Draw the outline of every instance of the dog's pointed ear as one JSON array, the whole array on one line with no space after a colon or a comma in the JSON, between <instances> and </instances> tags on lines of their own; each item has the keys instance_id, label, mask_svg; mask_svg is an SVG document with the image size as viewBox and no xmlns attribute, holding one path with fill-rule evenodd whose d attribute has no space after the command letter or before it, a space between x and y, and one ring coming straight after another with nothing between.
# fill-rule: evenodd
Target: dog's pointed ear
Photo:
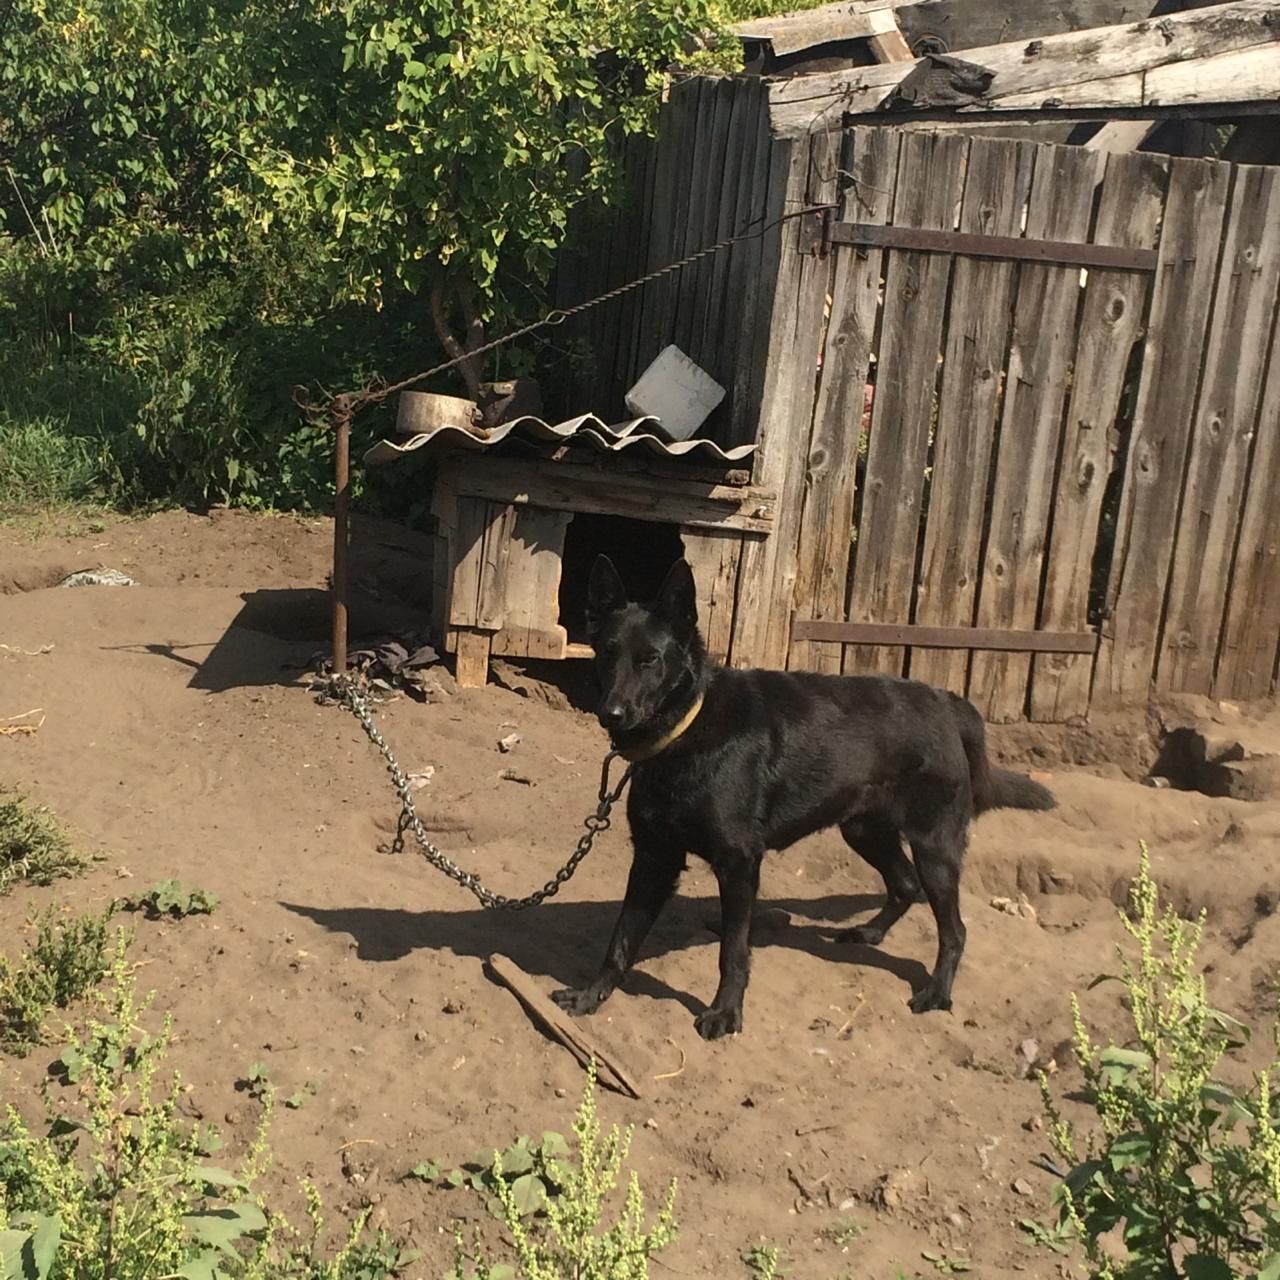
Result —
<instances>
[{"instance_id":1,"label":"dog's pointed ear","mask_svg":"<svg viewBox=\"0 0 1280 1280\"><path fill-rule=\"evenodd\" d=\"M686 560L682 558L672 565L666 576L658 596L656 611L675 631L683 639L690 639L698 627L696 587L692 571Z\"/></svg>"},{"instance_id":2,"label":"dog's pointed ear","mask_svg":"<svg viewBox=\"0 0 1280 1280\"><path fill-rule=\"evenodd\" d=\"M599 554L593 564L589 581L586 611L589 637L596 635L610 615L623 609L628 602L626 589L611 560L605 554Z\"/></svg>"}]
</instances>

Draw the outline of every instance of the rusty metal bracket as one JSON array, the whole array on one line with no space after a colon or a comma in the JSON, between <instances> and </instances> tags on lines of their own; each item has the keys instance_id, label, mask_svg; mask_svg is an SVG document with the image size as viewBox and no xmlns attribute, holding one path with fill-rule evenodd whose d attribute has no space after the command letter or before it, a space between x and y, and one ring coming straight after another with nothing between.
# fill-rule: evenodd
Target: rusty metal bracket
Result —
<instances>
[{"instance_id":1,"label":"rusty metal bracket","mask_svg":"<svg viewBox=\"0 0 1280 1280\"><path fill-rule=\"evenodd\" d=\"M828 254L831 241L830 231L834 206L811 210L801 217L799 224L799 253L821 258Z\"/></svg>"}]
</instances>

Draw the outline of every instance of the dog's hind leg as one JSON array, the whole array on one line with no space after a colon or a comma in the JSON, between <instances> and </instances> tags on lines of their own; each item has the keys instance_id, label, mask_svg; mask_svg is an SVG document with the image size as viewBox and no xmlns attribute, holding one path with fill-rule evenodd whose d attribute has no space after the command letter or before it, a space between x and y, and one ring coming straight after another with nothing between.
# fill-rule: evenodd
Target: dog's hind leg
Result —
<instances>
[{"instance_id":1,"label":"dog's hind leg","mask_svg":"<svg viewBox=\"0 0 1280 1280\"><path fill-rule=\"evenodd\" d=\"M886 816L873 814L850 819L841 825L841 832L849 846L879 872L886 886L887 900L879 912L864 925L842 931L836 935L836 942L850 942L874 946L879 945L892 927L910 908L913 903L925 901L925 897L915 870L903 851L899 832Z\"/></svg>"},{"instance_id":2,"label":"dog's hind leg","mask_svg":"<svg viewBox=\"0 0 1280 1280\"><path fill-rule=\"evenodd\" d=\"M926 837L913 839L911 844L917 870L934 915L939 937L937 960L934 971L926 985L912 997L910 1006L914 1013L951 1009L952 984L965 946L966 930L960 914L959 897L960 871L964 852L965 836L963 826L959 832L933 833Z\"/></svg>"},{"instance_id":3,"label":"dog's hind leg","mask_svg":"<svg viewBox=\"0 0 1280 1280\"><path fill-rule=\"evenodd\" d=\"M601 968L595 979L585 988L556 990L551 997L559 1006L576 1015L592 1014L609 997L632 966L640 948L661 911L674 892L679 876L685 865L685 855L661 848L644 846L637 841L622 908Z\"/></svg>"},{"instance_id":4,"label":"dog's hind leg","mask_svg":"<svg viewBox=\"0 0 1280 1280\"><path fill-rule=\"evenodd\" d=\"M749 978L751 919L758 891L761 861L763 852L717 858L712 863L719 885L721 910L720 982L712 1005L695 1019L696 1030L705 1039L710 1040L741 1031L744 997Z\"/></svg>"}]
</instances>

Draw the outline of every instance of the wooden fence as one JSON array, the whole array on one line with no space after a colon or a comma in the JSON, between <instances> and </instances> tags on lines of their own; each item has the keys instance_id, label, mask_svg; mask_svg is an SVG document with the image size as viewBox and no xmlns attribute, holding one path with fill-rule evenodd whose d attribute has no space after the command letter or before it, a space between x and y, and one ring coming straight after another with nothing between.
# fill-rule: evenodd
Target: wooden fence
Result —
<instances>
[{"instance_id":1,"label":"wooden fence","mask_svg":"<svg viewBox=\"0 0 1280 1280\"><path fill-rule=\"evenodd\" d=\"M1139 154L1103 155L1077 148L873 126L786 140L769 136L758 81L687 82L666 105L658 143L632 147L636 197L561 281L565 302L660 266L726 236L769 226L773 229L625 298L591 321L598 404L612 405L660 347L673 340L730 389L712 431L723 444L758 438L754 483L777 494L777 517L768 537L710 533L692 556L707 561L720 623L717 651L732 663L909 674L969 695L989 719L1068 720L1101 703L1143 702L1153 689L1247 699L1272 692L1280 643L1280 169Z\"/></svg>"}]
</instances>

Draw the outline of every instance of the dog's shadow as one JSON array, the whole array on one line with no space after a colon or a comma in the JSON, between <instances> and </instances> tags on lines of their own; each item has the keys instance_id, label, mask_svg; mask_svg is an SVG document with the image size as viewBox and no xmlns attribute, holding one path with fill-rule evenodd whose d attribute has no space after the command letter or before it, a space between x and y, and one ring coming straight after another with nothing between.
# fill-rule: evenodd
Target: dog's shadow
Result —
<instances>
[{"instance_id":1,"label":"dog's shadow","mask_svg":"<svg viewBox=\"0 0 1280 1280\"><path fill-rule=\"evenodd\" d=\"M620 904L613 902L552 902L517 913L480 909L417 911L376 907L324 908L283 901L282 906L336 934L346 934L356 942L358 958L373 962L394 961L418 950L435 950L483 960L496 953L504 954L528 973L567 987L582 986L593 978L613 930ZM828 961L879 969L896 976L914 992L923 987L930 973L921 963L868 946L835 940L840 931L879 907L884 899L868 895L835 895L814 899L761 901L752 928L752 948L788 947ZM715 897L677 897L670 903L649 936L636 965L621 987L627 993L677 1001L697 1015L707 1004L643 971L644 960L716 941L720 907ZM715 968L707 976L708 998L715 988Z\"/></svg>"}]
</instances>

